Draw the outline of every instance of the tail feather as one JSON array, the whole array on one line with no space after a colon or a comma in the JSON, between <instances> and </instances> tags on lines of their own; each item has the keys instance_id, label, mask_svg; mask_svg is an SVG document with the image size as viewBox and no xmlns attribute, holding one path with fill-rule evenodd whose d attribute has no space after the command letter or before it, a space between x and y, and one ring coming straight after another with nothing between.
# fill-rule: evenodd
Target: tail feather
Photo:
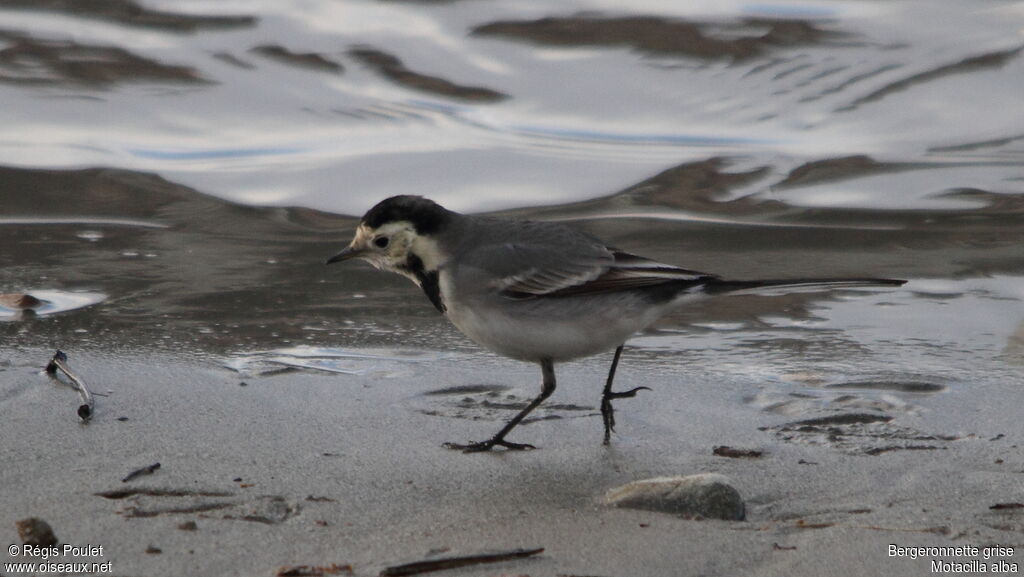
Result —
<instances>
[{"instance_id":1,"label":"tail feather","mask_svg":"<svg viewBox=\"0 0 1024 577\"><path fill-rule=\"evenodd\" d=\"M708 280L704 286L706 291L710 294L763 293L812 291L836 288L882 286L902 286L907 280L874 278L838 278L836 279L781 279L738 281L715 279Z\"/></svg>"}]
</instances>

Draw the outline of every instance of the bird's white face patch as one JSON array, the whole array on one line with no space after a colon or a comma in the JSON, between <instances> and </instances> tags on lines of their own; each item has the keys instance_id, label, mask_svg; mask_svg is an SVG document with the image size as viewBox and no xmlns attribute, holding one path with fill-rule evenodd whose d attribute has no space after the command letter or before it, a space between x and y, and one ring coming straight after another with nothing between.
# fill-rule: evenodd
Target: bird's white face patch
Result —
<instances>
[{"instance_id":1,"label":"bird's white face patch","mask_svg":"<svg viewBox=\"0 0 1024 577\"><path fill-rule=\"evenodd\" d=\"M411 274L408 266L410 254L416 256L422 263L425 272L435 271L444 261L437 243L431 238L419 235L412 224L406 221L387 223L376 229L372 229L363 224L358 227L351 246L360 252L359 257L369 262L377 268L405 275L419 282L415 275Z\"/></svg>"}]
</instances>

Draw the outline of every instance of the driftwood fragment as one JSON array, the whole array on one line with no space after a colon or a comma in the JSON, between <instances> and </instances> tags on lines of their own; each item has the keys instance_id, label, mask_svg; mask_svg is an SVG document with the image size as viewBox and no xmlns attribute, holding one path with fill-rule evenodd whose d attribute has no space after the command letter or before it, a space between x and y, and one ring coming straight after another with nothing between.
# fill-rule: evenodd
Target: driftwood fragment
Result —
<instances>
[{"instance_id":1,"label":"driftwood fragment","mask_svg":"<svg viewBox=\"0 0 1024 577\"><path fill-rule=\"evenodd\" d=\"M67 356L62 350L57 350L53 357L44 369L50 376L55 376L58 370L62 372L71 380L81 397L83 404L79 406L77 413L80 418L83 422L87 422L91 419L94 409L94 401L93 396L82 379L72 372L67 364Z\"/></svg>"},{"instance_id":2,"label":"driftwood fragment","mask_svg":"<svg viewBox=\"0 0 1024 577\"><path fill-rule=\"evenodd\" d=\"M443 558L415 562L386 568L379 573L380 577L400 577L441 570L450 569L480 564L493 563L532 556L543 552L544 548L520 549L496 553Z\"/></svg>"}]
</instances>

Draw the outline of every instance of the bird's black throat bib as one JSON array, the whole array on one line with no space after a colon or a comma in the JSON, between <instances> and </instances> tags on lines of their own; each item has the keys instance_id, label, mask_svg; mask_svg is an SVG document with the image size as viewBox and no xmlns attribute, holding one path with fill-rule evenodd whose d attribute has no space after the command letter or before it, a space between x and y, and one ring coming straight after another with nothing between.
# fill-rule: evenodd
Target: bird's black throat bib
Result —
<instances>
[{"instance_id":1,"label":"bird's black throat bib","mask_svg":"<svg viewBox=\"0 0 1024 577\"><path fill-rule=\"evenodd\" d=\"M446 313L446 307L441 296L439 282L439 274L437 270L427 271L422 260L414 254L410 253L407 258L402 268L415 277L429 300L441 314Z\"/></svg>"}]
</instances>

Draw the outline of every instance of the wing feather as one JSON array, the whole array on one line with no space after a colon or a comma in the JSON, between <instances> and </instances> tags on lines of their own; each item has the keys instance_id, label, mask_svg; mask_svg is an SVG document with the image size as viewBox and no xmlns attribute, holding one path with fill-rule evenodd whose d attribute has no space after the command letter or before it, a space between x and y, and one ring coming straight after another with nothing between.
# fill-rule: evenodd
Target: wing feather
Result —
<instances>
[{"instance_id":1,"label":"wing feather","mask_svg":"<svg viewBox=\"0 0 1024 577\"><path fill-rule=\"evenodd\" d=\"M600 277L614 260L611 254L605 251L595 252L591 255L582 257L575 255L561 255L552 249L513 244L508 246L509 253L515 255L515 260L525 263L535 263L512 274L498 278L492 283L492 288L502 293L526 296L538 296L581 285Z\"/></svg>"},{"instance_id":2,"label":"wing feather","mask_svg":"<svg viewBox=\"0 0 1024 577\"><path fill-rule=\"evenodd\" d=\"M626 290L634 288L649 287L671 283L701 283L716 277L709 274L677 267L614 249L608 249L612 251L613 261L601 274L588 281L547 293L551 296L591 294Z\"/></svg>"},{"instance_id":3,"label":"wing feather","mask_svg":"<svg viewBox=\"0 0 1024 577\"><path fill-rule=\"evenodd\" d=\"M460 266L477 271L475 278L485 281L487 289L509 298L524 299L546 296L580 295L612 292L675 283L701 283L718 277L659 262L606 246L596 238L558 223L528 221L515 223L495 219L486 221L487 227L478 229L474 245L460 255Z\"/></svg>"},{"instance_id":4,"label":"wing feather","mask_svg":"<svg viewBox=\"0 0 1024 577\"><path fill-rule=\"evenodd\" d=\"M642 287L649 287L670 283L688 282L699 283L716 278L712 275L669 265L613 249L609 249L611 261L592 262L587 265L580 264L558 270L531 268L518 274L500 279L494 287L506 296L514 298L527 298L539 296L562 296L592 294L619 291Z\"/></svg>"}]
</instances>

